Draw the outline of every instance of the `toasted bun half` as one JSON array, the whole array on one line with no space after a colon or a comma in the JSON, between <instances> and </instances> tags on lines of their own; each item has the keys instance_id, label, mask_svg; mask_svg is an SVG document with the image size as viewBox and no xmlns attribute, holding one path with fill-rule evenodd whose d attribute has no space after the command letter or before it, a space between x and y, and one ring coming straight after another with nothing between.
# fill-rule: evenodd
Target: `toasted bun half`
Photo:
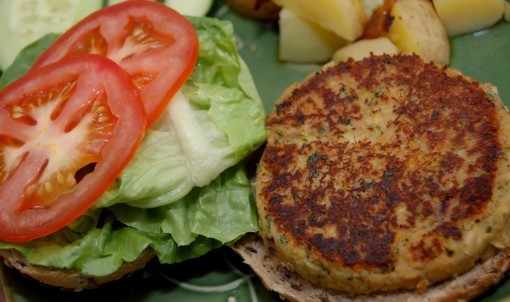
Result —
<instances>
[{"instance_id":1,"label":"toasted bun half","mask_svg":"<svg viewBox=\"0 0 510 302\"><path fill-rule=\"evenodd\" d=\"M78 291L95 288L102 284L117 280L144 267L148 262L154 258L155 253L152 249L148 248L133 262L126 262L120 267L118 271L108 275L99 277L87 275L75 270L70 270L56 269L42 266L38 266L28 263L22 254L15 250L0 250L0 257L3 257L6 265L20 271L25 276L38 281L44 284L70 290Z\"/></svg>"},{"instance_id":2,"label":"toasted bun half","mask_svg":"<svg viewBox=\"0 0 510 302\"><path fill-rule=\"evenodd\" d=\"M373 302L398 301L420 302L439 301L467 301L478 296L500 281L505 275L510 266L510 249L502 249L495 255L483 262L478 264L468 272L429 288L423 293L412 291L381 294L352 296L336 291L322 288L302 278L297 274L286 269L270 252L258 235L250 235L244 237L233 246L233 250L237 252L259 277L266 288L277 293L284 299L289 301L318 302L352 302L356 301Z\"/></svg>"}]
</instances>

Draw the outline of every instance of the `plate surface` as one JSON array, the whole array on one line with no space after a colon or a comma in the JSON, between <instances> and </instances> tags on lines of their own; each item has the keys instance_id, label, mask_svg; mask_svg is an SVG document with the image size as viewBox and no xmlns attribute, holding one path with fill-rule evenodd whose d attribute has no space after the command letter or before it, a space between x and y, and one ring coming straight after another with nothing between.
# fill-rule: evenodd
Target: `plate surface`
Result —
<instances>
[{"instance_id":1,"label":"plate surface","mask_svg":"<svg viewBox=\"0 0 510 302\"><path fill-rule=\"evenodd\" d=\"M234 252L227 248L222 248L201 258L174 265L159 266L150 264L144 271L138 272L123 280L106 285L94 290L88 290L80 293L66 292L42 286L21 276L17 272L0 265L0 281L5 289L0 289L0 302L4 300L11 302L38 301L71 301L75 302L88 301L123 301L152 302L172 301L237 302L280 301L277 294L268 292ZM235 27L235 33L240 54L250 67L266 109L269 112L282 91L293 82L301 81L306 75L321 67L316 65L285 64L277 60L278 33L276 24L260 23L242 17L228 10L226 6L219 4L214 6L214 16L232 21ZM490 29L452 39L452 67L457 68L466 75L471 76L482 82L490 82L497 86L503 100L510 108L510 23L502 22ZM501 284L476 301L482 302L497 301L510 301L510 280L505 280Z\"/></svg>"}]
</instances>

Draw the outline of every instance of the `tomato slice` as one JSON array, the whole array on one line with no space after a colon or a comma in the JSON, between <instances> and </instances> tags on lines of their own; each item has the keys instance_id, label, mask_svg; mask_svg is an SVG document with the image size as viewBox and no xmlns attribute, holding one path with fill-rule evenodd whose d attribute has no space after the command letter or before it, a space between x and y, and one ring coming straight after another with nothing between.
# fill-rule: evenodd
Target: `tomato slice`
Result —
<instances>
[{"instance_id":1,"label":"tomato slice","mask_svg":"<svg viewBox=\"0 0 510 302\"><path fill-rule=\"evenodd\" d=\"M77 54L89 53L105 55L125 69L131 76L139 90L147 112L149 125L155 121L192 72L198 56L198 38L193 26L186 18L162 3L145 1L128 1L107 7L90 15L71 28L52 44L33 65L32 70Z\"/></svg>"},{"instance_id":2,"label":"tomato slice","mask_svg":"<svg viewBox=\"0 0 510 302\"><path fill-rule=\"evenodd\" d=\"M145 132L147 116L137 90L127 73L111 60L99 55L81 55L36 69L0 91L0 240L15 242L27 241L50 234L68 224L81 215L101 196L131 159Z\"/></svg>"}]
</instances>

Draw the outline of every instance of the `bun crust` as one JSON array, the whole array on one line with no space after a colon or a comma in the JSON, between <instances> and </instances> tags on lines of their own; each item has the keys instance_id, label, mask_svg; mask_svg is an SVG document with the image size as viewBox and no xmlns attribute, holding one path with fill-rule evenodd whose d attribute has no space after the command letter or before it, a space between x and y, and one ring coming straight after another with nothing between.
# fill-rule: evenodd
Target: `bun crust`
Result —
<instances>
[{"instance_id":1,"label":"bun crust","mask_svg":"<svg viewBox=\"0 0 510 302\"><path fill-rule=\"evenodd\" d=\"M291 301L316 302L350 302L361 301L374 302L397 301L421 302L440 301L458 301L469 300L481 294L501 280L510 266L510 249L499 250L497 254L483 262L478 264L468 272L451 279L430 287L423 294L413 291L383 294L352 296L332 290L324 289L302 278L297 274L290 271L280 264L258 236L250 234L238 241L232 247L254 271L260 278L265 287L280 294L282 298Z\"/></svg>"},{"instance_id":2,"label":"bun crust","mask_svg":"<svg viewBox=\"0 0 510 302\"><path fill-rule=\"evenodd\" d=\"M64 270L32 265L28 263L22 254L15 250L0 250L0 257L3 257L6 265L20 271L23 275L36 280L44 284L71 290L78 291L85 289L95 288L102 284L117 280L127 275L144 267L150 260L154 258L155 253L152 249L148 248L133 262L124 263L117 271L109 275L99 277L86 275L75 270Z\"/></svg>"}]
</instances>

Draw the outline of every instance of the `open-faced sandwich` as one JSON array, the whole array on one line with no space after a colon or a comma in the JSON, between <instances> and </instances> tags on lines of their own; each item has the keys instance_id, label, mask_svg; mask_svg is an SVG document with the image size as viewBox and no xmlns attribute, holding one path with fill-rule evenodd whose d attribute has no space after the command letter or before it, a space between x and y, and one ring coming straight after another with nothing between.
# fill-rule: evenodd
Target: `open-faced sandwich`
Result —
<instances>
[{"instance_id":1,"label":"open-faced sandwich","mask_svg":"<svg viewBox=\"0 0 510 302\"><path fill-rule=\"evenodd\" d=\"M161 3L149 1L128 1L94 12L61 35L49 35L26 48L4 72L1 79L2 84L9 82L0 92L0 254L8 265L46 284L78 290L93 287L118 278L141 267L153 257L162 263L173 263L200 256L257 229L256 214L243 160L265 141L265 114L249 71L237 52L230 22L209 18L185 17Z\"/></svg>"},{"instance_id":2,"label":"open-faced sandwich","mask_svg":"<svg viewBox=\"0 0 510 302\"><path fill-rule=\"evenodd\" d=\"M258 168L254 184L260 228L260 236L248 236L236 244L235 248L260 277L266 286L290 301L455 301L472 299L503 278L510 264L509 240L510 216L510 117L494 86L480 83L444 66L425 62L417 55L372 56L359 61L350 60L334 65L328 65L302 82L289 87L277 102L267 121L267 144Z\"/></svg>"}]
</instances>

